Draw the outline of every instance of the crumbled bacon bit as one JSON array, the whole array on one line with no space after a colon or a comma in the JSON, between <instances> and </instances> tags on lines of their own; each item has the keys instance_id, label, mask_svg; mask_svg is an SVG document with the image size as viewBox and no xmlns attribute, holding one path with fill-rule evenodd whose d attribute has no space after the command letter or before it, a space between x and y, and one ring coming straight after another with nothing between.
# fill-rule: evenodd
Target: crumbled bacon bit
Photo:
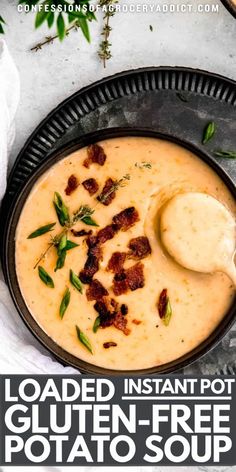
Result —
<instances>
[{"instance_id":1,"label":"crumbled bacon bit","mask_svg":"<svg viewBox=\"0 0 236 472\"><path fill-rule=\"evenodd\" d=\"M128 311L128 306L126 304L122 304L120 308L120 311L123 316L127 315Z\"/></svg>"},{"instance_id":2,"label":"crumbled bacon bit","mask_svg":"<svg viewBox=\"0 0 236 472\"><path fill-rule=\"evenodd\" d=\"M97 182L94 178L90 178L82 182L82 184L87 191L88 191L91 197L93 195L98 191L99 187L99 186Z\"/></svg>"},{"instance_id":3,"label":"crumbled bacon bit","mask_svg":"<svg viewBox=\"0 0 236 472\"><path fill-rule=\"evenodd\" d=\"M104 244L107 241L113 238L117 232L117 227L115 224L111 224L98 231L97 235L97 239L100 244Z\"/></svg>"},{"instance_id":4,"label":"crumbled bacon bit","mask_svg":"<svg viewBox=\"0 0 236 472\"><path fill-rule=\"evenodd\" d=\"M127 321L128 323L127 317L123 316L121 312L119 310L116 315L113 322L114 327L115 327L120 330L126 335L129 335L130 333L130 329L127 328Z\"/></svg>"},{"instance_id":5,"label":"crumbled bacon bit","mask_svg":"<svg viewBox=\"0 0 236 472\"><path fill-rule=\"evenodd\" d=\"M123 270L119 273L115 274L113 281L113 291L116 296L126 293L129 288L132 292L140 288L143 288L144 284L143 264L141 263L136 263L135 265L129 268L130 269Z\"/></svg>"},{"instance_id":6,"label":"crumbled bacon bit","mask_svg":"<svg viewBox=\"0 0 236 472\"><path fill-rule=\"evenodd\" d=\"M89 236L86 240L88 248L88 257L83 270L80 273L81 282L90 284L94 275L99 269L99 260L102 260L102 250L101 245L113 238L119 229L125 230L134 224L139 218L138 214L134 207L130 207L123 211L113 217L113 223L98 231L97 235ZM137 265L132 268L128 269L127 274L123 274L121 278L114 278L114 285L113 289L115 294L119 295L126 292L128 289L135 290L143 286L141 282L142 276L142 265L135 264ZM136 272L132 275L132 269L136 267Z\"/></svg>"},{"instance_id":7,"label":"crumbled bacon bit","mask_svg":"<svg viewBox=\"0 0 236 472\"><path fill-rule=\"evenodd\" d=\"M70 196L72 192L73 193L79 185L79 184L78 180L76 176L72 174L69 178L67 184L67 186L65 190L66 195Z\"/></svg>"},{"instance_id":8,"label":"crumbled bacon bit","mask_svg":"<svg viewBox=\"0 0 236 472\"><path fill-rule=\"evenodd\" d=\"M144 278L143 269L144 267L142 263L136 263L135 265L126 270L127 283L131 291L133 291L144 287Z\"/></svg>"},{"instance_id":9,"label":"crumbled bacon bit","mask_svg":"<svg viewBox=\"0 0 236 472\"><path fill-rule=\"evenodd\" d=\"M96 163L101 166L103 166L106 160L106 155L103 149L100 145L96 144L91 144L93 145L88 146L87 151L87 158L84 160L83 165L87 168L89 168L92 163Z\"/></svg>"},{"instance_id":10,"label":"crumbled bacon bit","mask_svg":"<svg viewBox=\"0 0 236 472\"><path fill-rule=\"evenodd\" d=\"M118 296L127 292L129 287L128 286L126 274L124 270L119 273L115 274L113 281L113 291L116 296Z\"/></svg>"},{"instance_id":11,"label":"crumbled bacon bit","mask_svg":"<svg viewBox=\"0 0 236 472\"><path fill-rule=\"evenodd\" d=\"M96 235L91 235L93 236L89 236L86 240L86 243L89 250L93 248L98 245L98 240Z\"/></svg>"},{"instance_id":12,"label":"crumbled bacon bit","mask_svg":"<svg viewBox=\"0 0 236 472\"><path fill-rule=\"evenodd\" d=\"M126 258L126 253L122 252L114 252L111 257L109 261L107 266L107 270L113 272L113 273L117 273L121 271L123 268L124 263Z\"/></svg>"},{"instance_id":13,"label":"crumbled bacon bit","mask_svg":"<svg viewBox=\"0 0 236 472\"><path fill-rule=\"evenodd\" d=\"M128 254L129 257L140 260L146 257L150 254L151 254L151 249L148 238L144 236L142 236L131 239L128 246L131 251Z\"/></svg>"},{"instance_id":14,"label":"crumbled bacon bit","mask_svg":"<svg viewBox=\"0 0 236 472\"><path fill-rule=\"evenodd\" d=\"M98 312L100 319L100 326L103 328L109 327L113 324L114 318L118 308L118 304L117 303L114 299L106 297L103 298L103 299L96 302L94 306L94 309Z\"/></svg>"},{"instance_id":15,"label":"crumbled bacon bit","mask_svg":"<svg viewBox=\"0 0 236 472\"><path fill-rule=\"evenodd\" d=\"M158 305L157 305L160 318L163 318L165 316L166 310L167 305L168 301L167 289L163 289L161 293L159 298Z\"/></svg>"},{"instance_id":16,"label":"crumbled bacon bit","mask_svg":"<svg viewBox=\"0 0 236 472\"><path fill-rule=\"evenodd\" d=\"M113 179L112 178L108 178L105 183L105 184L101 193L96 199L104 205L107 206L112 202L115 197L114 183L115 183Z\"/></svg>"},{"instance_id":17,"label":"crumbled bacon bit","mask_svg":"<svg viewBox=\"0 0 236 472\"><path fill-rule=\"evenodd\" d=\"M84 229L77 231L73 229L71 229L72 234L76 237L78 237L89 236L93 234L93 231L91 230L84 230Z\"/></svg>"},{"instance_id":18,"label":"crumbled bacon bit","mask_svg":"<svg viewBox=\"0 0 236 472\"><path fill-rule=\"evenodd\" d=\"M112 341L111 342L107 342L103 344L103 346L106 350L107 349L111 347L116 347L117 345L118 344Z\"/></svg>"},{"instance_id":19,"label":"crumbled bacon bit","mask_svg":"<svg viewBox=\"0 0 236 472\"><path fill-rule=\"evenodd\" d=\"M99 261L102 261L103 259L103 254L102 247L99 245L95 245L92 249L91 247L90 253L94 255L94 256L98 258Z\"/></svg>"},{"instance_id":20,"label":"crumbled bacon bit","mask_svg":"<svg viewBox=\"0 0 236 472\"><path fill-rule=\"evenodd\" d=\"M90 284L94 275L99 269L99 261L98 257L94 256L93 254L89 254L87 259L85 263L84 269L81 270L79 276L80 280L85 284Z\"/></svg>"},{"instance_id":21,"label":"crumbled bacon bit","mask_svg":"<svg viewBox=\"0 0 236 472\"><path fill-rule=\"evenodd\" d=\"M108 291L104 288L100 281L96 279L93 279L91 283L87 290L86 289L86 294L88 301L96 300L97 301L102 299L103 297L108 295Z\"/></svg>"},{"instance_id":22,"label":"crumbled bacon bit","mask_svg":"<svg viewBox=\"0 0 236 472\"><path fill-rule=\"evenodd\" d=\"M128 307L124 304L119 307L117 302L113 299L108 297L104 297L103 299L97 301L94 306L95 310L98 312L100 320L100 327L105 328L113 325L115 327L120 330L124 332L125 335L129 335L130 331L127 327L127 323L128 321L126 315L128 311Z\"/></svg>"},{"instance_id":23,"label":"crumbled bacon bit","mask_svg":"<svg viewBox=\"0 0 236 472\"><path fill-rule=\"evenodd\" d=\"M115 224L111 224L98 231L97 235L90 236L86 239L86 243L88 247L88 258L85 264L84 268L80 273L81 279L83 283L91 283L92 278L95 273L99 270L99 261L103 259L102 249L101 245L107 241L113 238L117 231L117 228Z\"/></svg>"},{"instance_id":24,"label":"crumbled bacon bit","mask_svg":"<svg viewBox=\"0 0 236 472\"><path fill-rule=\"evenodd\" d=\"M131 227L138 221L139 221L139 215L137 211L134 207L129 207L122 211L118 214L113 217L113 222L117 227L117 229L124 231L128 230Z\"/></svg>"},{"instance_id":25,"label":"crumbled bacon bit","mask_svg":"<svg viewBox=\"0 0 236 472\"><path fill-rule=\"evenodd\" d=\"M95 235L90 236L86 239L86 243L88 247L88 257L83 270L80 273L81 282L85 283L90 284L94 275L99 269L99 261L103 259L102 249L101 245L108 240L113 238L117 230L115 225L111 224L102 229Z\"/></svg>"},{"instance_id":26,"label":"crumbled bacon bit","mask_svg":"<svg viewBox=\"0 0 236 472\"><path fill-rule=\"evenodd\" d=\"M141 321L136 319L134 319L133 318L132 323L136 325L140 325L141 323Z\"/></svg>"}]
</instances>

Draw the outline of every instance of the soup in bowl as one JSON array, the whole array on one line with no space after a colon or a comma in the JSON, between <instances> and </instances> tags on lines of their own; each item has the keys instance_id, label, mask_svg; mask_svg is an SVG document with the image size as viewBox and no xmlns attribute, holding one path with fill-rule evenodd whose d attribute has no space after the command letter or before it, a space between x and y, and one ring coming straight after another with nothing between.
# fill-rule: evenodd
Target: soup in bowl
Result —
<instances>
[{"instance_id":1,"label":"soup in bowl","mask_svg":"<svg viewBox=\"0 0 236 472\"><path fill-rule=\"evenodd\" d=\"M128 136L110 138L91 143L54 159L34 177L28 189L18 201L8 239L15 238L14 257L15 284L11 283L11 288L19 308L19 296L21 300L20 310L27 314L27 322L39 338L62 360L90 372L163 372L181 367L201 354L220 337L233 320L232 308L235 290L232 280L223 272L206 273L190 270L180 265L166 250L163 244L161 217L166 204L178 194L196 192L211 196L225 206L235 220L236 211L235 198L225 182L215 170L189 149L164 139L148 136Z\"/></svg>"}]
</instances>

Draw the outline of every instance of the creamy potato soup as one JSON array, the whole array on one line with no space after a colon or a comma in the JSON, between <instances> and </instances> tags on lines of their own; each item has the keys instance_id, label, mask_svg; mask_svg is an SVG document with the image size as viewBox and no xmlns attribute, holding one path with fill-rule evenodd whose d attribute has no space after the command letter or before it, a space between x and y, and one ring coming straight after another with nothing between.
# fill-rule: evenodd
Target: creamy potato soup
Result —
<instances>
[{"instance_id":1,"label":"creamy potato soup","mask_svg":"<svg viewBox=\"0 0 236 472\"><path fill-rule=\"evenodd\" d=\"M141 137L125 137L107 140L75 152L54 165L35 184L25 204L18 224L16 236L16 267L21 292L32 315L44 331L61 347L75 356L95 365L120 370L149 368L170 362L191 351L209 336L223 318L233 301L234 289L228 276L220 272L209 274L194 272L179 265L167 252L161 242L160 221L162 209L175 195L185 192L198 192L207 194L215 198L227 208L235 218L236 210L235 201L223 182L211 168L188 150L166 141Z\"/></svg>"}]
</instances>

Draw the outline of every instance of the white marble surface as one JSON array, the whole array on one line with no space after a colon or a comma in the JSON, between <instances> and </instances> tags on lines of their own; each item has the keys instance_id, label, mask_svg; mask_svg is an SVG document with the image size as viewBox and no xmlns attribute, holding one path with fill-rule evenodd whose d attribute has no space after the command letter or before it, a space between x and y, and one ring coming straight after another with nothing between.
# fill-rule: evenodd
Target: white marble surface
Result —
<instances>
[{"instance_id":1,"label":"white marble surface","mask_svg":"<svg viewBox=\"0 0 236 472\"><path fill-rule=\"evenodd\" d=\"M236 29L236 22L224 8L219 0L198 1L192 0L192 4L201 3L214 3L219 5L219 13L187 13L183 14L123 13L117 14L112 22L113 30L112 34L113 56L104 70L97 57L98 39L101 28L101 20L91 26L92 42L89 46L82 37L80 32L73 32L61 45L58 41L36 53L29 52L30 47L42 39L47 29L34 30L32 14L19 14L16 8L17 0L0 0L0 12L8 24L5 37L19 70L21 81L21 100L17 116L16 128L17 134L11 157L11 165L28 136L39 122L60 102L82 87L108 75L127 69L153 65L182 65L210 70L236 79L236 51L235 47ZM152 470L156 472L167 472L176 470L176 467L160 467L149 468L139 467L129 469L137 472L146 472ZM27 471L60 471L60 468L27 467ZM198 471L206 471L205 467L193 468L180 467L177 472ZM209 471L236 471L236 467L212 467ZM109 468L115 472L123 471L125 467ZM24 469L13 467L6 470L20 471ZM101 468L90 467L82 470L101 470ZM176 3L176 1L167 0L167 3ZM149 25L153 25L153 32L150 31ZM145 3L145 0L140 0L136 3ZM184 3L191 4L190 0ZM154 4L159 0L153 0Z\"/></svg>"}]
</instances>

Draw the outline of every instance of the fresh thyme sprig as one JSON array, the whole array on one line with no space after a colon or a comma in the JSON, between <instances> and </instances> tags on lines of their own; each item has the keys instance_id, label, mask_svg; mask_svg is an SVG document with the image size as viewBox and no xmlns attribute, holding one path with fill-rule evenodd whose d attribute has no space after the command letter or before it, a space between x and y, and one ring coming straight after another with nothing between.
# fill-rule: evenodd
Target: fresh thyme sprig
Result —
<instances>
[{"instance_id":1,"label":"fresh thyme sprig","mask_svg":"<svg viewBox=\"0 0 236 472\"><path fill-rule=\"evenodd\" d=\"M70 23L76 22L88 42L90 42L90 35L88 23L96 19L95 15L89 8L90 0L74 0L69 3L64 0L58 0L55 2L57 7L63 7L62 11L58 10L54 11L50 7L52 3L51 0L19 0L18 3L26 5L32 9L35 5L39 4L41 7L35 17L35 27L39 28L42 24L47 23L49 29L54 25L56 25L57 32L57 36L61 42L65 38L68 29L66 26L66 22ZM48 37L47 44L51 41Z\"/></svg>"},{"instance_id":2,"label":"fresh thyme sprig","mask_svg":"<svg viewBox=\"0 0 236 472\"><path fill-rule=\"evenodd\" d=\"M59 193L55 192L54 197L54 206L58 216L60 224L64 222L64 229L57 235L51 236L51 240L47 248L37 261L34 267L35 270L39 264L45 257L49 251L52 247L56 247L58 250L58 246L63 237L67 235L68 231L72 229L75 224L79 221L81 221L87 225L92 226L99 226L96 222L92 217L95 211L97 205L102 202L102 200L98 201L96 205L92 208L88 205L81 205L79 209L74 213L72 219L69 218L68 208L65 205ZM115 181L112 186L107 193L103 195L103 199L106 199L113 192L120 188L124 187L131 178L130 174L125 174L123 177ZM72 242L67 240L67 244L64 250L66 251L72 248L78 246ZM64 221L65 219L65 215L68 216L68 220ZM60 257L60 254L57 255Z\"/></svg>"},{"instance_id":3,"label":"fresh thyme sprig","mask_svg":"<svg viewBox=\"0 0 236 472\"><path fill-rule=\"evenodd\" d=\"M46 45L53 44L54 40L59 39L59 35L57 32L55 35L51 36L46 36L45 39L38 43L30 49L30 51L34 51L36 52L40 50ZM66 29L65 34L66 37L69 36L70 32L73 30L78 31L79 25L77 21L75 21L75 23Z\"/></svg>"},{"instance_id":4,"label":"fresh thyme sprig","mask_svg":"<svg viewBox=\"0 0 236 472\"><path fill-rule=\"evenodd\" d=\"M75 212L72 221L72 225L79 221L83 221L85 218L89 218L93 214L95 210L89 207L89 205L81 205L78 211Z\"/></svg>"},{"instance_id":5,"label":"fresh thyme sprig","mask_svg":"<svg viewBox=\"0 0 236 472\"><path fill-rule=\"evenodd\" d=\"M51 248L54 247L58 248L58 246L63 237L68 235L67 234L69 229L73 228L73 227L79 220L84 222L86 224L97 226L96 222L95 221L91 219L91 215L95 212L87 205L85 205L80 207L78 211L73 215L72 221L68 222L67 223L63 230L58 235L52 236L51 237L51 241L48 245L47 249L44 251L36 262L34 266L35 270L39 264L45 257ZM70 247L64 249L66 249L67 250L71 248ZM69 241L67 241L67 243L72 243ZM59 256L60 258L60 254L58 254ZM76 245L72 246L75 247Z\"/></svg>"},{"instance_id":6,"label":"fresh thyme sprig","mask_svg":"<svg viewBox=\"0 0 236 472\"><path fill-rule=\"evenodd\" d=\"M33 268L34 269L36 269L39 264L45 257L50 249L54 246L55 246L55 244L53 240L50 244L49 242L47 249L44 251L36 262Z\"/></svg>"},{"instance_id":7,"label":"fresh thyme sprig","mask_svg":"<svg viewBox=\"0 0 236 472\"><path fill-rule=\"evenodd\" d=\"M100 195L98 198L98 200L100 203L104 203L111 194L116 191L120 188L126 186L127 182L128 181L129 181L131 177L130 174L125 174L121 179L114 181L114 182L108 192L105 193Z\"/></svg>"},{"instance_id":8,"label":"fresh thyme sprig","mask_svg":"<svg viewBox=\"0 0 236 472\"><path fill-rule=\"evenodd\" d=\"M110 59L112 56L111 51L111 47L112 45L109 40L111 31L112 31L112 27L110 25L110 19L115 15L116 11L115 6L118 2L118 0L99 0L99 6L104 9L105 9L105 13L103 18L104 22L104 25L101 34L103 38L99 46L98 55L103 62L103 65L105 69L106 67L106 61Z\"/></svg>"}]
</instances>

